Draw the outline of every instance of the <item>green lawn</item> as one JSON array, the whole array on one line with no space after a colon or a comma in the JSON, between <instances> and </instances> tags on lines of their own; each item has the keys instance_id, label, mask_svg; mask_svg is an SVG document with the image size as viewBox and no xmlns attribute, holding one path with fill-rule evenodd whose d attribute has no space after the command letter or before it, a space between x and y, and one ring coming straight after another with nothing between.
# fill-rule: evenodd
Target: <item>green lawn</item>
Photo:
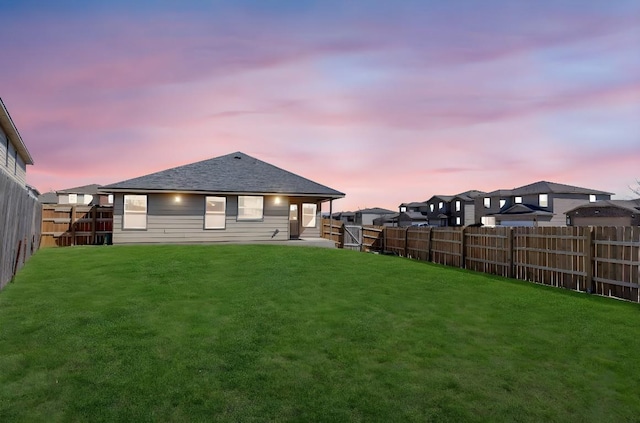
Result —
<instances>
[{"instance_id":1,"label":"green lawn","mask_svg":"<svg viewBox=\"0 0 640 423\"><path fill-rule=\"evenodd\" d=\"M636 421L640 418L640 306L632 304L392 257L337 250L275 246L227 245L223 246L81 247L42 250L36 254L13 282L0 293L0 422L71 421L363 421L603 422Z\"/></svg>"}]
</instances>

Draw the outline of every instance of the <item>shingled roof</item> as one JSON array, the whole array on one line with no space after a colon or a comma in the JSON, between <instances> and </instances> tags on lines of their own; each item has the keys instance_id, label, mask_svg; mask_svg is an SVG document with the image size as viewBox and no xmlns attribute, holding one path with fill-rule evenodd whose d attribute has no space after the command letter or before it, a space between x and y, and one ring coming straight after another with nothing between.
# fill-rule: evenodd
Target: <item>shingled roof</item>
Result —
<instances>
[{"instance_id":1,"label":"shingled roof","mask_svg":"<svg viewBox=\"0 0 640 423\"><path fill-rule=\"evenodd\" d=\"M101 190L109 192L144 192L148 191L171 192L193 192L277 194L283 194L324 197L329 198L343 198L345 194L262 161L241 152L236 152L231 154L173 168L101 187Z\"/></svg>"},{"instance_id":2,"label":"shingled roof","mask_svg":"<svg viewBox=\"0 0 640 423\"><path fill-rule=\"evenodd\" d=\"M511 190L512 195L527 195L545 193L579 194L590 194L613 195L613 193L580 187L545 181L540 181Z\"/></svg>"},{"instance_id":3,"label":"shingled roof","mask_svg":"<svg viewBox=\"0 0 640 423\"><path fill-rule=\"evenodd\" d=\"M98 194L100 186L99 184L92 184L66 189L56 191L57 194L87 194L94 195Z\"/></svg>"}]
</instances>

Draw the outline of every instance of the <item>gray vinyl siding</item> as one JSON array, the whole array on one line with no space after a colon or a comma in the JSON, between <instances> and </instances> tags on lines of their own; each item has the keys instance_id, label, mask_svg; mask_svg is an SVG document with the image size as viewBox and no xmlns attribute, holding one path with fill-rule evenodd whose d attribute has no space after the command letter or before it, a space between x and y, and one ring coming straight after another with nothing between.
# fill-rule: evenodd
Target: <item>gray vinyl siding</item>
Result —
<instances>
[{"instance_id":1,"label":"gray vinyl siding","mask_svg":"<svg viewBox=\"0 0 640 423\"><path fill-rule=\"evenodd\" d=\"M464 211L464 217L463 221L465 226L475 224L475 206L472 204L466 204L462 204Z\"/></svg>"},{"instance_id":2,"label":"gray vinyl siding","mask_svg":"<svg viewBox=\"0 0 640 423\"><path fill-rule=\"evenodd\" d=\"M288 202L283 201L277 206L273 196L264 196L263 219L256 221L237 221L237 196L227 196L226 209L225 229L204 229L205 196L180 194L180 202L175 201L176 194L147 194L147 230L130 230L122 229L123 202L124 194L115 194L114 201L113 244L142 243L198 243L238 241L252 241L285 240L289 239ZM277 229L278 233L272 238Z\"/></svg>"},{"instance_id":3,"label":"gray vinyl siding","mask_svg":"<svg viewBox=\"0 0 640 423\"><path fill-rule=\"evenodd\" d=\"M17 156L15 147L9 140L7 153L7 136L4 131L0 127L0 169L17 182L24 186L26 183L26 165L23 160L18 154ZM16 165L16 155L18 159Z\"/></svg>"}]
</instances>

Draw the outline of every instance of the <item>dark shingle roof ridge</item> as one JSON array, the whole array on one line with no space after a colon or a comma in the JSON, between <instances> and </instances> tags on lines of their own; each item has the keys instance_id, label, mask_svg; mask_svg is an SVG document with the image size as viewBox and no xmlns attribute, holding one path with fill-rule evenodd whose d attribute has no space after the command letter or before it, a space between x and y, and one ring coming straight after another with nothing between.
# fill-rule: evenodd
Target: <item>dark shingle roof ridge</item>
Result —
<instances>
[{"instance_id":1,"label":"dark shingle roof ridge","mask_svg":"<svg viewBox=\"0 0 640 423\"><path fill-rule=\"evenodd\" d=\"M542 193L570 193L593 194L613 195L613 193L582 187L543 180L541 180L513 189L514 194L527 193L531 194Z\"/></svg>"},{"instance_id":2,"label":"dark shingle roof ridge","mask_svg":"<svg viewBox=\"0 0 640 423\"><path fill-rule=\"evenodd\" d=\"M394 211L387 209L379 207L373 207L369 208L366 208L358 210L360 212L364 212L383 213L394 213Z\"/></svg>"},{"instance_id":3,"label":"dark shingle roof ridge","mask_svg":"<svg viewBox=\"0 0 640 423\"><path fill-rule=\"evenodd\" d=\"M86 185L70 188L59 190L56 191L56 193L87 193L91 194L93 193L97 193L97 192L101 185L99 184L89 184L87 185Z\"/></svg>"},{"instance_id":4,"label":"dark shingle roof ridge","mask_svg":"<svg viewBox=\"0 0 640 423\"><path fill-rule=\"evenodd\" d=\"M324 195L343 197L343 193L263 161L238 151L233 153L179 166L111 184L102 186L102 190L117 189L188 191L215 192L243 192Z\"/></svg>"}]
</instances>

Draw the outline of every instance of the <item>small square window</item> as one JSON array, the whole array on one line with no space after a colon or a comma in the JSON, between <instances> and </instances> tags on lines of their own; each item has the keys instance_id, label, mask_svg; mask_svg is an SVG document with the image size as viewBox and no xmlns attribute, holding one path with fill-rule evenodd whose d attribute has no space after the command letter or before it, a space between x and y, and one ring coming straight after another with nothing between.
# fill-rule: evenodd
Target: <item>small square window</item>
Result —
<instances>
[{"instance_id":1,"label":"small square window","mask_svg":"<svg viewBox=\"0 0 640 423\"><path fill-rule=\"evenodd\" d=\"M522 202L523 201L521 196L516 196L514 202L517 204L521 204Z\"/></svg>"},{"instance_id":2,"label":"small square window","mask_svg":"<svg viewBox=\"0 0 640 423\"><path fill-rule=\"evenodd\" d=\"M406 208L405 206L401 206L400 208L400 212L406 212Z\"/></svg>"},{"instance_id":3,"label":"small square window","mask_svg":"<svg viewBox=\"0 0 640 423\"><path fill-rule=\"evenodd\" d=\"M68 196L68 200L69 204L77 204L78 202L78 195L76 194L69 194Z\"/></svg>"},{"instance_id":4,"label":"small square window","mask_svg":"<svg viewBox=\"0 0 640 423\"><path fill-rule=\"evenodd\" d=\"M590 195L589 196L589 202L595 202L597 201L596 196L597 195L592 194Z\"/></svg>"}]
</instances>

